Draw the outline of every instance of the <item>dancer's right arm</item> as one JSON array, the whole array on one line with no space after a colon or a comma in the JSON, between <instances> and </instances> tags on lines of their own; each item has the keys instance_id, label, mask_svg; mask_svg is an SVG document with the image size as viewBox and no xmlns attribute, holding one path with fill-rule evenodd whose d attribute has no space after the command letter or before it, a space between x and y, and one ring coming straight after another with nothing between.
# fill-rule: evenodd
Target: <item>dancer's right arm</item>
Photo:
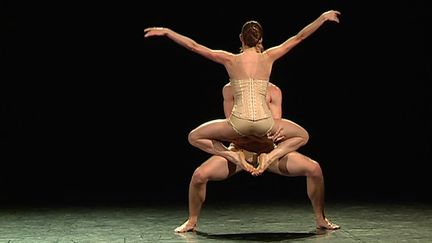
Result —
<instances>
[{"instance_id":1,"label":"dancer's right arm","mask_svg":"<svg viewBox=\"0 0 432 243\"><path fill-rule=\"evenodd\" d=\"M165 36L169 38L178 44L184 47L189 50L205 57L211 60L224 65L231 60L234 55L229 52L221 50L214 50L207 47L203 45L198 43L192 39L188 37L178 33L168 28L160 27L152 27L144 29L144 38L155 36Z\"/></svg>"}]
</instances>

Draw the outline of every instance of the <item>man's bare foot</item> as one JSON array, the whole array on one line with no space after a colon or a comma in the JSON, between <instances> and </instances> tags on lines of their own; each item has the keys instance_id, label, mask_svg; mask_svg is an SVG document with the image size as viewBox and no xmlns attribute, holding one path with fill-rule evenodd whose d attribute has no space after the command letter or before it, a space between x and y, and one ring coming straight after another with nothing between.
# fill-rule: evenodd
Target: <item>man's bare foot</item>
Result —
<instances>
[{"instance_id":1,"label":"man's bare foot","mask_svg":"<svg viewBox=\"0 0 432 243\"><path fill-rule=\"evenodd\" d=\"M174 229L176 230L173 230L177 233L182 233L195 231L197 226L194 222L194 224L190 224L188 219L188 221L187 221L180 226Z\"/></svg>"},{"instance_id":2,"label":"man's bare foot","mask_svg":"<svg viewBox=\"0 0 432 243\"><path fill-rule=\"evenodd\" d=\"M326 217L323 221L318 223L317 225L317 229L331 230L335 230L340 229L340 226L333 223L329 220Z\"/></svg>"}]
</instances>

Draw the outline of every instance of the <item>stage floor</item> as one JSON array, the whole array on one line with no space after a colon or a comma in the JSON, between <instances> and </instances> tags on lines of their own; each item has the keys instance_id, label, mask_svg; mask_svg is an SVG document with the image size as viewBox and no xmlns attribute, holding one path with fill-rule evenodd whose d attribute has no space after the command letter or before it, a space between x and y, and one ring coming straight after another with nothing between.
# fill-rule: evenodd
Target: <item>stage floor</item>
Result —
<instances>
[{"instance_id":1,"label":"stage floor","mask_svg":"<svg viewBox=\"0 0 432 243\"><path fill-rule=\"evenodd\" d=\"M201 215L197 232L177 234L172 231L187 219L187 203L161 204L148 204L142 203L111 205L90 204L86 205L38 206L15 206L11 205L0 207L0 242L163 242L265 242L382 242L432 242L432 205L425 203L372 202L333 202L326 205L327 216L335 223L340 225L341 229L334 231L317 231L309 201L291 202L286 201L260 203L236 202L225 203L221 202L206 202Z\"/></svg>"}]
</instances>

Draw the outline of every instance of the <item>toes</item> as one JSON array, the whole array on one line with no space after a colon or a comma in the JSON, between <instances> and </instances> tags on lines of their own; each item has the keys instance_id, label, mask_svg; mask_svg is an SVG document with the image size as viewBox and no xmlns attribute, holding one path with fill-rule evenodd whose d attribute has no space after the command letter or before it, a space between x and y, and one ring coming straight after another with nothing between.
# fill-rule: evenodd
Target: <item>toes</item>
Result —
<instances>
[{"instance_id":1,"label":"toes","mask_svg":"<svg viewBox=\"0 0 432 243\"><path fill-rule=\"evenodd\" d=\"M328 223L327 225L323 226L317 226L317 229L326 230L335 230L340 229L340 226L332 223Z\"/></svg>"},{"instance_id":2,"label":"toes","mask_svg":"<svg viewBox=\"0 0 432 243\"><path fill-rule=\"evenodd\" d=\"M176 228L175 231L177 233L183 233L195 231L195 227L178 227L180 228Z\"/></svg>"},{"instance_id":3,"label":"toes","mask_svg":"<svg viewBox=\"0 0 432 243\"><path fill-rule=\"evenodd\" d=\"M186 223L182 225L174 229L176 230L173 230L177 233L183 233L188 232L195 231L196 227L196 225L190 225Z\"/></svg>"}]
</instances>

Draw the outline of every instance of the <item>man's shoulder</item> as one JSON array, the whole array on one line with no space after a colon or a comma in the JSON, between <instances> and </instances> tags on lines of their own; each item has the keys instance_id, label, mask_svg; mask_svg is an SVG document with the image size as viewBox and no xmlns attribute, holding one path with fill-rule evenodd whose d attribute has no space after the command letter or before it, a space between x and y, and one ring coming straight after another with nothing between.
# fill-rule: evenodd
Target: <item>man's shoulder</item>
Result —
<instances>
[{"instance_id":1,"label":"man's shoulder","mask_svg":"<svg viewBox=\"0 0 432 243\"><path fill-rule=\"evenodd\" d=\"M228 98L232 96L232 88L230 84L231 83L228 83L224 85L222 89L222 93L224 97L224 99L231 99L233 98Z\"/></svg>"},{"instance_id":2,"label":"man's shoulder","mask_svg":"<svg viewBox=\"0 0 432 243\"><path fill-rule=\"evenodd\" d=\"M223 86L223 91L226 91L232 89L232 87L230 83L228 83Z\"/></svg>"},{"instance_id":3,"label":"man's shoulder","mask_svg":"<svg viewBox=\"0 0 432 243\"><path fill-rule=\"evenodd\" d=\"M280 92L280 88L276 85L270 82L268 86L268 89L272 91Z\"/></svg>"}]
</instances>

